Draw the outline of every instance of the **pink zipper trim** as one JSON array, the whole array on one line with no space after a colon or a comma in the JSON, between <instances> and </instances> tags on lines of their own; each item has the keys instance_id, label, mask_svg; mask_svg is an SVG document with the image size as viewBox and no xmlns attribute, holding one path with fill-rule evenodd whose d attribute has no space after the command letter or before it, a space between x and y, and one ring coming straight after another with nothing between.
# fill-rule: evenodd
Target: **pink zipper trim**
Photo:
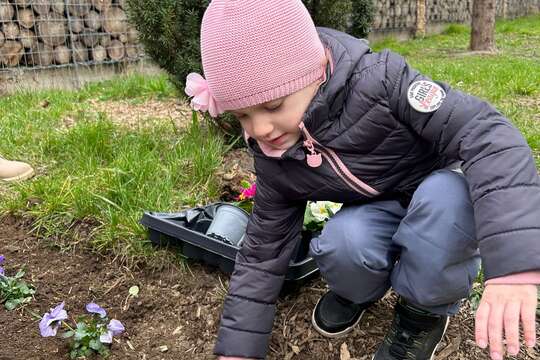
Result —
<instances>
[{"instance_id":1,"label":"pink zipper trim","mask_svg":"<svg viewBox=\"0 0 540 360\"><path fill-rule=\"evenodd\" d=\"M350 172L346 165L342 162L338 155L332 150L323 146L312 137L311 136L305 127L302 121L299 126L307 140L311 143L317 145L320 149L322 154L329 162L336 174L348 185L356 191L366 196L373 197L381 193L363 182ZM309 151L313 153L313 147Z\"/></svg>"}]
</instances>

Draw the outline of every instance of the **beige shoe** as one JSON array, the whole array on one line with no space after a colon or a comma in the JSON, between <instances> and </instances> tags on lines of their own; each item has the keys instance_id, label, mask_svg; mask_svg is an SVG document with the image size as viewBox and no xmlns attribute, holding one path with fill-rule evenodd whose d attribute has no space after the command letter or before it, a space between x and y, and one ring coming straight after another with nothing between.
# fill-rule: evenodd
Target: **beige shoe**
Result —
<instances>
[{"instance_id":1,"label":"beige shoe","mask_svg":"<svg viewBox=\"0 0 540 360\"><path fill-rule=\"evenodd\" d=\"M28 179L34 176L34 170L30 165L23 162L15 161L11 161L1 158L0 159L0 181L11 182L20 181Z\"/></svg>"}]
</instances>

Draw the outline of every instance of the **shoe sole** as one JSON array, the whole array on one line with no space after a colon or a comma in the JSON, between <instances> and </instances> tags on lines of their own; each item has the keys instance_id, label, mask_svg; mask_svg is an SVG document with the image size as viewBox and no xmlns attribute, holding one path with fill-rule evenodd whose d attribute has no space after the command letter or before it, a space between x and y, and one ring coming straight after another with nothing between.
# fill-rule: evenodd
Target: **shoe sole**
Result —
<instances>
[{"instance_id":1,"label":"shoe sole","mask_svg":"<svg viewBox=\"0 0 540 360\"><path fill-rule=\"evenodd\" d=\"M320 301L320 298L319 301L315 307L312 312L312 324L316 331L322 335L328 338L339 338L344 336L353 330L353 329L361 320L366 310L366 309L362 310L358 318L355 322L355 323L343 330L337 333L331 333L327 332L319 327L316 323L315 318L315 310Z\"/></svg>"},{"instance_id":2,"label":"shoe sole","mask_svg":"<svg viewBox=\"0 0 540 360\"><path fill-rule=\"evenodd\" d=\"M448 327L449 323L450 317L448 317L443 332L439 341L435 347L433 351L429 360L434 360L435 353L437 350ZM371 359L372 360L374 360L375 356L375 354L374 354Z\"/></svg>"},{"instance_id":3,"label":"shoe sole","mask_svg":"<svg viewBox=\"0 0 540 360\"><path fill-rule=\"evenodd\" d=\"M35 174L34 170L32 169L31 169L26 172L22 174L15 177L3 179L0 179L5 182L10 182L23 181L28 179L34 176Z\"/></svg>"}]
</instances>

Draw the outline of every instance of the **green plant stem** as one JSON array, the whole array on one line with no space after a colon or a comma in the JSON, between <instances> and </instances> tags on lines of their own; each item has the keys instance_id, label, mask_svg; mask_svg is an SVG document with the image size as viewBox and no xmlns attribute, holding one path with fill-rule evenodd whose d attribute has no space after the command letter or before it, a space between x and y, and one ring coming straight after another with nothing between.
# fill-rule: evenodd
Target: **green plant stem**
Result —
<instances>
[{"instance_id":1,"label":"green plant stem","mask_svg":"<svg viewBox=\"0 0 540 360\"><path fill-rule=\"evenodd\" d=\"M69 330L75 332L75 329L70 326L67 322L63 321L61 321L62 324L66 326Z\"/></svg>"}]
</instances>

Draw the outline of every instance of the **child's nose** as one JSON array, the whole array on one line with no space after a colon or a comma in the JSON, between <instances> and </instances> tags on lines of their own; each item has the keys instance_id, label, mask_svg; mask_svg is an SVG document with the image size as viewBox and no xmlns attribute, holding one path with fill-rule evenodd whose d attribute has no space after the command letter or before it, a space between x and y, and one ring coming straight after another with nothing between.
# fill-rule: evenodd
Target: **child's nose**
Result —
<instances>
[{"instance_id":1,"label":"child's nose","mask_svg":"<svg viewBox=\"0 0 540 360\"><path fill-rule=\"evenodd\" d=\"M252 135L254 137L257 139L265 139L269 137L273 130L273 126L271 122L266 119L260 117L253 120Z\"/></svg>"}]
</instances>

